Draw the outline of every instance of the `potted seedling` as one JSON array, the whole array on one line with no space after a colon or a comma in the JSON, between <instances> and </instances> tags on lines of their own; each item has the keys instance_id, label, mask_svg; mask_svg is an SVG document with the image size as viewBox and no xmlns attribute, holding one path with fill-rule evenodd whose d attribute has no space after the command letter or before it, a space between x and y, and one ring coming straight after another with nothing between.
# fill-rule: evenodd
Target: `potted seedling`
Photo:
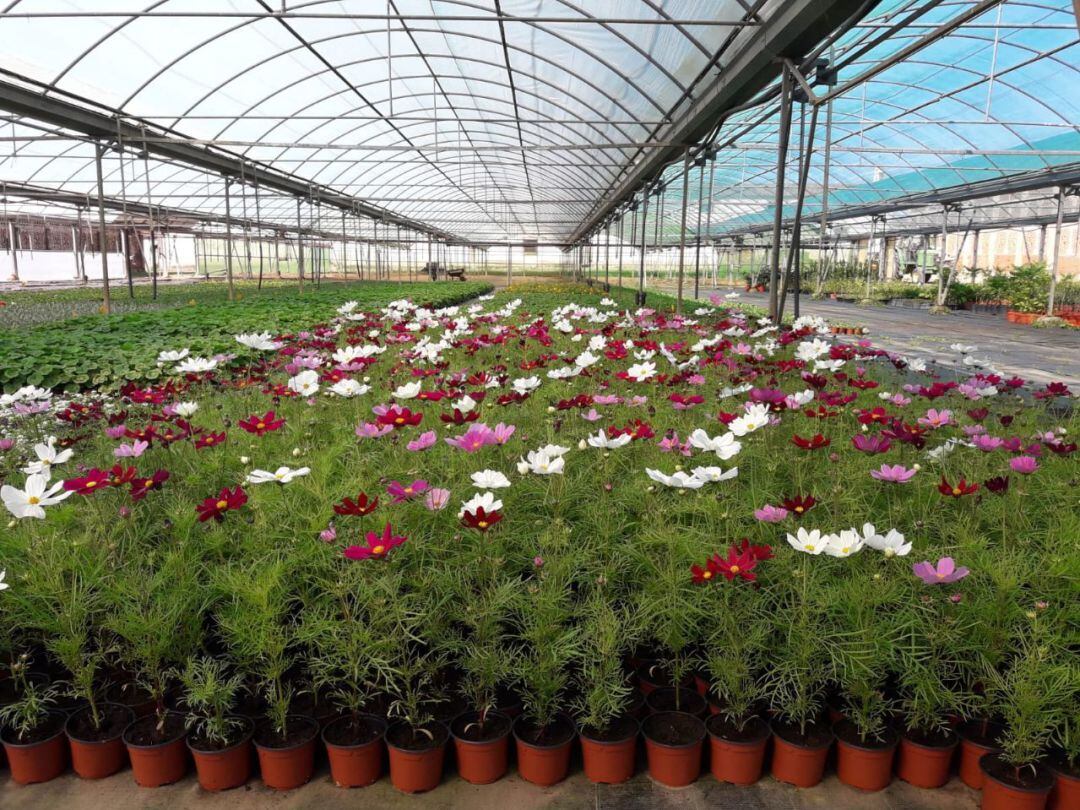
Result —
<instances>
[{"instance_id":1,"label":"potted seedling","mask_svg":"<svg viewBox=\"0 0 1080 810\"><path fill-rule=\"evenodd\" d=\"M434 720L431 712L434 677L446 660L442 653L425 645L416 635L417 627L411 616L403 615L394 636L399 640L391 683L387 685L394 698L390 710L393 721L386 731L386 740L389 751L391 783L403 793L421 793L435 788L441 780L449 731L446 726Z\"/></svg>"},{"instance_id":2,"label":"potted seedling","mask_svg":"<svg viewBox=\"0 0 1080 810\"><path fill-rule=\"evenodd\" d=\"M252 751L251 740L254 724L248 719L232 714L244 679L239 673L230 675L225 662L212 658L200 657L190 659L181 675L184 692L184 702L188 708L187 724L190 732L186 742L193 757L200 786L205 790L216 792L242 786L250 778Z\"/></svg>"},{"instance_id":3,"label":"potted seedling","mask_svg":"<svg viewBox=\"0 0 1080 810\"><path fill-rule=\"evenodd\" d=\"M1080 689L1074 688L1070 701L1064 713L1064 718L1059 725L1056 737L1057 749L1048 760L1047 765L1054 774L1055 782L1048 801L1048 810L1067 810L1071 807L1080 806ZM1074 665L1069 680L1074 686L1080 683L1080 670Z\"/></svg>"},{"instance_id":4,"label":"potted seedling","mask_svg":"<svg viewBox=\"0 0 1080 810\"><path fill-rule=\"evenodd\" d=\"M262 779L267 786L279 790L295 789L309 781L313 772L315 746L319 731L318 723L312 718L291 714L295 688L286 677L295 663L296 623L292 614L293 596L289 588L288 565L283 557L272 555L262 559L224 567L219 571L216 586L222 598L217 611L218 627L233 656L241 666L257 675L262 695L266 702L265 716L256 725L253 739L258 752Z\"/></svg>"},{"instance_id":5,"label":"potted seedling","mask_svg":"<svg viewBox=\"0 0 1080 810\"><path fill-rule=\"evenodd\" d=\"M107 590L107 598L111 608L104 624L116 637L120 660L134 676L131 686L149 696L150 710L130 725L123 735L136 782L142 787L156 787L177 782L187 771L185 718L180 712L169 711L166 701L175 670L195 652L202 635L201 611L204 605L197 566L183 550L167 551L157 566L132 565L119 571Z\"/></svg>"},{"instance_id":6,"label":"potted seedling","mask_svg":"<svg viewBox=\"0 0 1080 810\"><path fill-rule=\"evenodd\" d=\"M0 739L7 757L12 779L17 783L25 785L49 781L62 774L67 765L68 748L64 735L66 716L55 708L57 688L40 684L15 671L12 676L17 682L18 698L0 709Z\"/></svg>"}]
</instances>

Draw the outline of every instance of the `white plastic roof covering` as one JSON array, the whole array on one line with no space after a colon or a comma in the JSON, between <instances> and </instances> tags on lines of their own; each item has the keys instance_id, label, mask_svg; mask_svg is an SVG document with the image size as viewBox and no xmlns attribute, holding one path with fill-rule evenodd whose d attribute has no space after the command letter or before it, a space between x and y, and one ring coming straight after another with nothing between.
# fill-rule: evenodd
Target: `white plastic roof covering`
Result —
<instances>
[{"instance_id":1,"label":"white plastic roof covering","mask_svg":"<svg viewBox=\"0 0 1080 810\"><path fill-rule=\"evenodd\" d=\"M742 0L295 0L0 0L0 72L40 82L46 89L87 99L251 158L473 241L565 238L656 122L660 122L736 26L670 24L670 20L745 20L750 2ZM198 170L113 152L106 157L106 196L224 215L224 181ZM93 145L69 140L19 140L49 132L31 121L9 119L10 148L0 155L0 179L96 195ZM296 201L262 192L259 219L296 226ZM303 204L302 224L335 227L338 214ZM233 187L232 216L255 216L253 193ZM371 233L371 223L348 222L349 231ZM755 4L765 16L778 0ZM663 23L597 22L617 18ZM294 16L273 18L283 8Z\"/></svg>"}]
</instances>

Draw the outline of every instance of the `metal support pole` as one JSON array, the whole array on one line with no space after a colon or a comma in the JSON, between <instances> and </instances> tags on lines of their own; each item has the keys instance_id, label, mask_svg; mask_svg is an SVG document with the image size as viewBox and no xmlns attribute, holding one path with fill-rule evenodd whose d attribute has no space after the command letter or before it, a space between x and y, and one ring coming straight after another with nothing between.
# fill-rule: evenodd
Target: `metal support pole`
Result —
<instances>
[{"instance_id":1,"label":"metal support pole","mask_svg":"<svg viewBox=\"0 0 1080 810\"><path fill-rule=\"evenodd\" d=\"M11 281L19 281L18 263L16 237L16 229L13 221L9 220L8 224L9 240L9 250L12 261L12 272Z\"/></svg>"},{"instance_id":2,"label":"metal support pole","mask_svg":"<svg viewBox=\"0 0 1080 810\"><path fill-rule=\"evenodd\" d=\"M772 234L773 241L770 268L769 303L769 318L775 322L778 318L778 290L785 182L787 158L790 135L792 104L792 78L789 70L785 64L782 68L781 114L777 161L777 171L774 199L774 220Z\"/></svg>"},{"instance_id":3,"label":"metal support pole","mask_svg":"<svg viewBox=\"0 0 1080 810\"><path fill-rule=\"evenodd\" d=\"M298 275L299 291L303 293L304 268L303 245L301 225L301 200L297 197L297 253Z\"/></svg>"},{"instance_id":4,"label":"metal support pole","mask_svg":"<svg viewBox=\"0 0 1080 810\"><path fill-rule=\"evenodd\" d=\"M231 178L225 177L225 186L226 222L226 268L228 291L228 299L231 303L234 299L234 293L232 267L232 241L230 195Z\"/></svg>"},{"instance_id":5,"label":"metal support pole","mask_svg":"<svg viewBox=\"0 0 1080 810\"><path fill-rule=\"evenodd\" d=\"M690 150L688 146L684 150L682 195L681 204L680 237L678 267L678 285L676 303L676 313L682 315L682 310L684 275L686 234L690 165Z\"/></svg>"},{"instance_id":6,"label":"metal support pole","mask_svg":"<svg viewBox=\"0 0 1080 810\"><path fill-rule=\"evenodd\" d=\"M609 219L607 224L605 242L605 276L604 289L606 293L610 288L609 276L610 264L610 247L611 229L612 221Z\"/></svg>"},{"instance_id":7,"label":"metal support pole","mask_svg":"<svg viewBox=\"0 0 1080 810\"><path fill-rule=\"evenodd\" d=\"M647 191L642 194L642 212L641 221L642 225L641 240L641 250L639 260L639 270L638 289L636 299L636 303L638 307L643 307L645 302L645 247L647 235L647 224L648 194Z\"/></svg>"},{"instance_id":8,"label":"metal support pole","mask_svg":"<svg viewBox=\"0 0 1080 810\"><path fill-rule=\"evenodd\" d=\"M878 222L878 217L873 217L871 221L871 228L869 240L867 245L866 268L866 279L864 301L871 302L872 262L872 255L873 245L876 234L876 229ZM939 281L939 292L940 290L940 279Z\"/></svg>"},{"instance_id":9,"label":"metal support pole","mask_svg":"<svg viewBox=\"0 0 1080 810\"><path fill-rule=\"evenodd\" d=\"M98 197L98 220L103 280L103 306L105 314L109 314L111 310L111 301L109 285L107 247L106 241L105 204L102 163L105 146L99 143L96 147L96 174Z\"/></svg>"},{"instance_id":10,"label":"metal support pole","mask_svg":"<svg viewBox=\"0 0 1080 810\"><path fill-rule=\"evenodd\" d=\"M801 290L801 237L802 217L813 151L819 108L814 105L811 115L811 119L802 157L793 229L791 250L789 254L779 306L779 316L783 315L789 280L794 265L795 271L795 292L793 304L794 315L797 319L800 314L799 297ZM800 133L800 144L803 138Z\"/></svg>"},{"instance_id":11,"label":"metal support pole","mask_svg":"<svg viewBox=\"0 0 1080 810\"><path fill-rule=\"evenodd\" d=\"M1057 281L1059 271L1061 240L1061 234L1064 222L1064 206L1067 188L1062 185L1059 189L1057 204L1055 237L1052 254L1052 263L1046 316L1053 316Z\"/></svg>"},{"instance_id":12,"label":"metal support pole","mask_svg":"<svg viewBox=\"0 0 1080 810\"><path fill-rule=\"evenodd\" d=\"M703 156L700 160L696 218L695 231L695 257L694 280L694 297L695 301L699 298L700 290L700 271L702 239L701 238L702 210L704 186L704 178L706 161Z\"/></svg>"}]
</instances>

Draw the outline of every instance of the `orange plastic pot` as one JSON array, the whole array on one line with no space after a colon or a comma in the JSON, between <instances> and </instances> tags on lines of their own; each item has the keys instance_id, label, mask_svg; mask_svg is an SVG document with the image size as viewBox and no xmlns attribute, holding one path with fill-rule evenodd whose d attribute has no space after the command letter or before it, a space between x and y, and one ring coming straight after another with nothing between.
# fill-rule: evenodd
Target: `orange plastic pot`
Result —
<instances>
[{"instance_id":1,"label":"orange plastic pot","mask_svg":"<svg viewBox=\"0 0 1080 810\"><path fill-rule=\"evenodd\" d=\"M1044 810L1054 785L1054 776L1049 770L1039 766L1029 780L1025 780L1025 784L1018 785L1001 777L1013 768L999 761L997 754L990 753L983 756L979 763L984 779L982 791L981 810Z\"/></svg>"},{"instance_id":2,"label":"orange plastic pot","mask_svg":"<svg viewBox=\"0 0 1080 810\"><path fill-rule=\"evenodd\" d=\"M798 740L797 729L791 729L785 725L774 721L772 727L774 741L771 773L775 779L800 787L808 788L817 785L822 779L829 751L834 738L830 729L816 728L808 740Z\"/></svg>"},{"instance_id":3,"label":"orange plastic pot","mask_svg":"<svg viewBox=\"0 0 1080 810\"><path fill-rule=\"evenodd\" d=\"M127 727L134 719L134 714L129 708L115 704L102 704L99 709L103 716L107 715L115 718L126 717L126 722L119 720L115 725L123 725L104 739L82 739L77 731L79 719L90 710L83 709L68 718L66 729L70 748L73 771L81 778L92 780L105 778L114 774L121 770L127 762L127 753L122 737Z\"/></svg>"},{"instance_id":4,"label":"orange plastic pot","mask_svg":"<svg viewBox=\"0 0 1080 810\"><path fill-rule=\"evenodd\" d=\"M14 740L14 731L10 729L3 730L0 735L10 770L12 780L18 784L25 785L47 782L61 775L67 768L69 747L64 731L64 716L57 711L50 716L50 720L55 726L55 732L45 739L33 743L21 744Z\"/></svg>"},{"instance_id":5,"label":"orange plastic pot","mask_svg":"<svg viewBox=\"0 0 1080 810\"><path fill-rule=\"evenodd\" d=\"M940 745L931 745L910 739L908 735L902 735L900 742L897 767L897 776L904 781L917 787L928 789L940 788L949 781L953 756L959 742L955 734L949 733Z\"/></svg>"},{"instance_id":6,"label":"orange plastic pot","mask_svg":"<svg viewBox=\"0 0 1080 810\"><path fill-rule=\"evenodd\" d=\"M958 733L961 740L958 774L963 782L972 789L981 790L984 782L983 772L979 764L981 758L987 754L1000 752L1000 747L993 741L999 739L1004 730L1000 724L990 722L970 721L959 728Z\"/></svg>"},{"instance_id":7,"label":"orange plastic pot","mask_svg":"<svg viewBox=\"0 0 1080 810\"><path fill-rule=\"evenodd\" d=\"M179 721L179 732L170 739L161 743L145 745L134 743L130 737L144 727L152 728L158 723L155 716L143 717L134 721L124 733L124 741L131 764L134 779L139 786L153 788L175 783L187 774L188 762L185 740L186 734L182 716L174 715Z\"/></svg>"},{"instance_id":8,"label":"orange plastic pot","mask_svg":"<svg viewBox=\"0 0 1080 810\"><path fill-rule=\"evenodd\" d=\"M660 712L650 716L643 721L642 726L650 777L661 784L671 787L682 787L695 782L701 773L703 741L706 735L705 723L698 717L682 712Z\"/></svg>"},{"instance_id":9,"label":"orange plastic pot","mask_svg":"<svg viewBox=\"0 0 1080 810\"><path fill-rule=\"evenodd\" d=\"M500 712L490 711L485 715L484 724L494 723L496 733L491 739L473 740L468 738L469 731L479 727L481 715L477 712L466 712L456 718L450 728L454 741L458 772L462 779L472 784L491 784L504 776L508 767L509 738L513 722Z\"/></svg>"},{"instance_id":10,"label":"orange plastic pot","mask_svg":"<svg viewBox=\"0 0 1080 810\"><path fill-rule=\"evenodd\" d=\"M725 724L723 718L714 713L705 724L710 737L710 770L714 777L719 781L740 785L750 785L758 781L761 777L771 731L767 723L759 718L754 718L746 727L742 739L731 739L725 735Z\"/></svg>"},{"instance_id":11,"label":"orange plastic pot","mask_svg":"<svg viewBox=\"0 0 1080 810\"><path fill-rule=\"evenodd\" d=\"M383 740L386 728L386 721L372 715L363 715L364 722L379 732L376 737L357 744L343 744L332 742L339 727L343 728L353 719L349 716L342 717L327 725L323 731L322 738L326 747L332 779L338 787L347 788L367 787L379 780L383 771Z\"/></svg>"},{"instance_id":12,"label":"orange plastic pot","mask_svg":"<svg viewBox=\"0 0 1080 810\"><path fill-rule=\"evenodd\" d=\"M634 775L638 733L640 729L637 720L631 717L625 717L612 723L603 740L591 735L589 729L584 728L579 731L583 758L583 766L586 777L590 782L598 784L618 784L628 780Z\"/></svg>"},{"instance_id":13,"label":"orange plastic pot","mask_svg":"<svg viewBox=\"0 0 1080 810\"><path fill-rule=\"evenodd\" d=\"M203 750L194 745L192 739L188 738L188 747L193 757L200 786L205 790L215 792L237 788L247 783L251 775L253 726L249 719L243 718L244 729L238 742L222 750Z\"/></svg>"},{"instance_id":14,"label":"orange plastic pot","mask_svg":"<svg viewBox=\"0 0 1080 810\"><path fill-rule=\"evenodd\" d=\"M429 791L437 787L441 780L449 731L440 723L430 723L423 729L431 735L429 746L419 749L401 746L405 735L412 733L410 725L400 722L392 725L387 732L387 744L389 755L391 781L395 788L405 793L417 793Z\"/></svg>"},{"instance_id":15,"label":"orange plastic pot","mask_svg":"<svg viewBox=\"0 0 1080 810\"><path fill-rule=\"evenodd\" d=\"M311 718L300 716L289 716L288 721L290 727L299 727L305 730L301 740L285 747L260 744L256 734L255 743L263 783L269 788L282 791L295 789L310 781L314 768L314 754L319 731L318 723Z\"/></svg>"},{"instance_id":16,"label":"orange plastic pot","mask_svg":"<svg viewBox=\"0 0 1080 810\"><path fill-rule=\"evenodd\" d=\"M575 735L575 728L568 718L560 717L543 735L522 715L514 722L514 728L519 774L527 781L542 786L554 785L566 778L568 774L572 743Z\"/></svg>"},{"instance_id":17,"label":"orange plastic pot","mask_svg":"<svg viewBox=\"0 0 1080 810\"><path fill-rule=\"evenodd\" d=\"M879 791L888 786L892 779L893 764L899 736L892 728L886 728L880 741L860 741L855 725L847 720L842 720L834 726L834 732L837 738L837 775L841 782L851 787L866 791Z\"/></svg>"},{"instance_id":18,"label":"orange plastic pot","mask_svg":"<svg viewBox=\"0 0 1080 810\"><path fill-rule=\"evenodd\" d=\"M1049 766L1055 777L1055 781L1048 800L1047 807L1051 810L1068 810L1080 807L1080 776L1065 769L1064 763L1051 762Z\"/></svg>"}]
</instances>

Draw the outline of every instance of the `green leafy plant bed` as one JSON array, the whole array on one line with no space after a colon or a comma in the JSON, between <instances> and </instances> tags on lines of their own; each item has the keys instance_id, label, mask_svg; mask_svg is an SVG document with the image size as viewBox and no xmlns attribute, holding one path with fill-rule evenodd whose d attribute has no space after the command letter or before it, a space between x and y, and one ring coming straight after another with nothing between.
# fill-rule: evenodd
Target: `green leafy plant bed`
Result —
<instances>
[{"instance_id":1,"label":"green leafy plant bed","mask_svg":"<svg viewBox=\"0 0 1080 810\"><path fill-rule=\"evenodd\" d=\"M111 732L118 695L166 729L175 710L185 713L201 783L216 790L247 780L253 731L268 784L295 785L310 776L319 725L356 731L336 740L366 757L354 771L335 753L335 781L359 787L381 777L383 745L392 747L390 777L404 791L430 790L440 782L446 746L493 747L468 777L481 783L501 777L512 744L525 778L546 785L563 778L578 731L590 748L589 777L614 783L629 778L643 691L689 733L649 741L655 768L680 745L702 746L705 730L693 713L717 712L708 744L755 743L749 766L717 773L737 783L759 778L770 738L776 776L805 785L819 779L837 728L846 766L866 752L892 752L899 733L904 778L931 785L910 766L912 742L955 739L952 729L994 729L995 778L1027 772L1052 753L1056 773L1078 762L1075 580L1080 566L1075 392L982 371L958 383L934 377L923 360L833 338L825 320L803 317L781 328L715 301L674 314L670 299L650 293L648 309L636 310L634 290L530 283L488 296L481 285L327 285L299 296L121 316L47 332L76 346L40 380L86 366L88 383L107 370L106 388L69 395L42 387L23 387L0 398L0 657L3 739L46 737L58 709L75 710L84 736ZM4 354L19 370L40 368L44 346L5 335ZM596 767L601 744L620 745L617 767ZM675 774L680 784L701 770L696 749ZM886 761L874 790L893 773ZM794 772L809 753L815 767Z\"/></svg>"}]
</instances>

